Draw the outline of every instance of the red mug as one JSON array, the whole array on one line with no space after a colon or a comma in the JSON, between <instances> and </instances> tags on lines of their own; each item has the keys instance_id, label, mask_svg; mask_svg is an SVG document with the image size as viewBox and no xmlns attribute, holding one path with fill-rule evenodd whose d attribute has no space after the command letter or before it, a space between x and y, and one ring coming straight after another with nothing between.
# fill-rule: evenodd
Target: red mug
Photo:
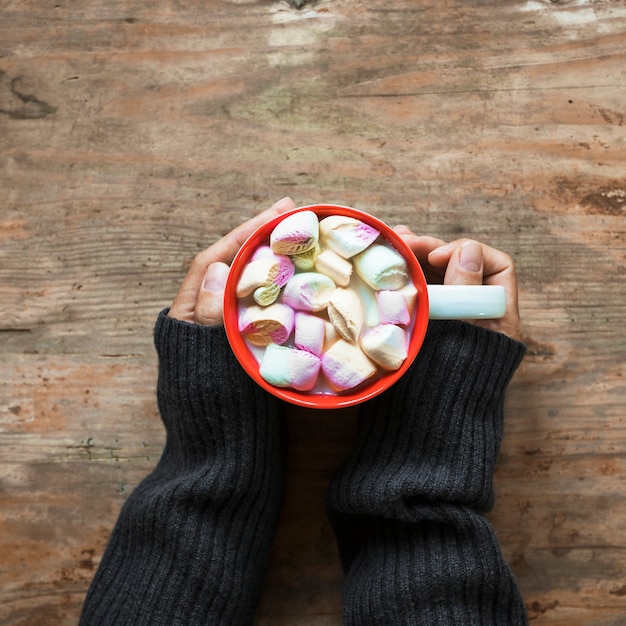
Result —
<instances>
[{"instance_id":1,"label":"red mug","mask_svg":"<svg viewBox=\"0 0 626 626\"><path fill-rule=\"evenodd\" d=\"M390 387L404 375L418 354L425 336L429 318L454 319L473 317L501 317L504 313L504 290L481 286L469 291L470 304L475 308L477 288L487 295L487 314L479 309L475 315L459 314L459 288L437 287L435 298L442 303L436 306L444 312L432 314L429 302L429 290L421 267L413 252L405 242L391 227L368 213L349 207L327 204L320 204L297 208L275 217L259 228L245 241L232 262L225 287L224 300L224 324L228 340L236 357L244 369L256 383L273 395L292 404L311 408L332 409L352 406L373 398ZM405 258L409 270L410 278L418 292L416 304L413 310L409 329L408 355L399 368L393 371L380 371L379 375L353 389L336 393L324 393L300 391L287 387L278 387L270 384L259 373L259 360L239 329L239 301L236 293L240 275L259 246L268 244L272 231L283 220L291 215L303 211L313 211L320 220L329 216L342 216L354 218L378 230L381 237ZM451 296L453 302L451 311L445 301L445 295Z\"/></svg>"}]
</instances>

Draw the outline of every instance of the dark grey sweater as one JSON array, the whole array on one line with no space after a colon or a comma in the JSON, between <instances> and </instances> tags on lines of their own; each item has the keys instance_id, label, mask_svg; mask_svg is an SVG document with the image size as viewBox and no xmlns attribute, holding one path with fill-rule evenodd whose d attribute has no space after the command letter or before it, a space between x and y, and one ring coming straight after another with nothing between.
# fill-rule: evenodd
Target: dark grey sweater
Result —
<instances>
[{"instance_id":1,"label":"dark grey sweater","mask_svg":"<svg viewBox=\"0 0 626 626\"><path fill-rule=\"evenodd\" d=\"M407 374L389 391L362 406L356 445L331 482L326 501L345 571L344 622L354 626L382 625L515 626L527 623L523 602L510 570L504 562L493 530L480 514L493 504L492 474L501 439L503 398L508 383L524 354L524 346L504 336L461 322L431 322L422 350ZM124 506L84 603L80 625L221 626L251 624L279 515L284 474L285 444L282 404L257 386L244 372L233 357L222 328L198 326L168 318L164 310L156 323L155 342L159 358L158 403L167 434L165 450L155 470L137 487Z\"/></svg>"}]
</instances>

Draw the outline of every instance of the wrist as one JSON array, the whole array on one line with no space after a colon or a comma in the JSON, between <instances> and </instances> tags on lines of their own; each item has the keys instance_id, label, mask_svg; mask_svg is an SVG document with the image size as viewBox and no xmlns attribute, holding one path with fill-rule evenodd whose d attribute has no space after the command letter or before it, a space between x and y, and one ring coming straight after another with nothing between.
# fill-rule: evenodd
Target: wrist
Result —
<instances>
[{"instance_id":1,"label":"wrist","mask_svg":"<svg viewBox=\"0 0 626 626\"><path fill-rule=\"evenodd\" d=\"M257 385L243 370L233 354L222 326L211 327L187 322L168 317L166 309L159 315L154 332L155 345L159 358L159 374L157 392L160 413L167 431L168 442L186 450L193 450L202 454L214 446L215 433L231 428L230 424L237 424L245 430L248 424L262 424L282 413L280 402Z\"/></svg>"}]
</instances>

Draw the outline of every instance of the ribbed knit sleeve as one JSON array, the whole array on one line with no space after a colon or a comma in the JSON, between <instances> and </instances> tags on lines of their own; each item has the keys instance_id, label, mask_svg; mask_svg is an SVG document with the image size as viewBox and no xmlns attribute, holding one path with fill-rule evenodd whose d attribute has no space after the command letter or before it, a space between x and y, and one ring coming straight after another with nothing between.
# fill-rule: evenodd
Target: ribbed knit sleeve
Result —
<instances>
[{"instance_id":1,"label":"ribbed knit sleeve","mask_svg":"<svg viewBox=\"0 0 626 626\"><path fill-rule=\"evenodd\" d=\"M344 622L350 625L503 626L527 624L525 610L518 587L501 554L495 534L480 512L490 509L494 501L493 472L502 437L504 396L507 385L524 354L525 347L503 335L464 322L431 322L422 350L407 374L390 390L362 406L355 447L332 481L328 492L327 507L335 530L346 577L344 592Z\"/></svg>"},{"instance_id":2,"label":"ribbed knit sleeve","mask_svg":"<svg viewBox=\"0 0 626 626\"><path fill-rule=\"evenodd\" d=\"M157 466L129 497L122 510L85 601L81 618L81 625L175 626L251 624L280 511L284 473L285 443L281 404L259 387L244 373L231 352L223 328L194 325L169 318L164 310L159 317L155 329L155 343L159 358L158 403L167 434L165 449Z\"/></svg>"}]
</instances>

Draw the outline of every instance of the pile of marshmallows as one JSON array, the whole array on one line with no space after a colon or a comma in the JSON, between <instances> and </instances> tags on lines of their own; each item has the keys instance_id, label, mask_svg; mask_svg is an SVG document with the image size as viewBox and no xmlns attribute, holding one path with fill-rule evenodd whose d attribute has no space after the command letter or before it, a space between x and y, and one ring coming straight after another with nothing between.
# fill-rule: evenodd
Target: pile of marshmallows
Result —
<instances>
[{"instance_id":1,"label":"pile of marshmallows","mask_svg":"<svg viewBox=\"0 0 626 626\"><path fill-rule=\"evenodd\" d=\"M407 263L401 254L381 237L378 230L355 218L333 214L320 220L314 212L306 210L289 215L276 226L270 236L269 244L257 247L242 272L236 288L239 316L239 330L250 345L261 349L259 373L270 385L305 391L338 393L354 388L382 372L398 370L407 356L410 326L418 292L411 280Z\"/></svg>"}]
</instances>

